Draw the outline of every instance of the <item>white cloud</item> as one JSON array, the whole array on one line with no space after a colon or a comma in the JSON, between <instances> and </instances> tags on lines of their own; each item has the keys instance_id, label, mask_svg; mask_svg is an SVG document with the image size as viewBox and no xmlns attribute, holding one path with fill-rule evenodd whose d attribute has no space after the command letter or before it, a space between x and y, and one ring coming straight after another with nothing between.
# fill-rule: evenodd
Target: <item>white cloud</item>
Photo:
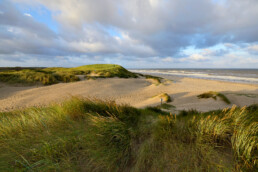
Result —
<instances>
[{"instance_id":1,"label":"white cloud","mask_svg":"<svg viewBox=\"0 0 258 172\"><path fill-rule=\"evenodd\" d=\"M151 7L155 8L156 7L161 3L162 3L162 0L149 0Z\"/></svg>"},{"instance_id":2,"label":"white cloud","mask_svg":"<svg viewBox=\"0 0 258 172\"><path fill-rule=\"evenodd\" d=\"M13 54L17 52L25 54L33 57L34 54L58 56L64 56L77 58L87 56L88 58L97 56L103 60L110 59L119 55L119 60L129 61L131 59L141 61L156 60L152 57L158 57L163 65L167 62L174 63L187 62L197 64L210 63L217 59L224 60L218 57L231 58L227 55L233 51L245 51L247 56L257 51L258 34L257 30L258 26L258 21L254 20L258 13L258 0L222 0L217 3L212 0L177 0L173 1L161 0L60 0L4 0L0 7L0 26L0 54ZM49 10L53 19L57 24L59 28L57 33L51 31L45 24L38 22L28 13L19 12L15 7L24 4L29 8L35 8L42 6ZM198 51L193 51L186 55L181 52L189 46L195 47ZM224 49L212 48L219 44L224 44ZM116 32L112 34L106 30L114 27Z\"/></svg>"},{"instance_id":3,"label":"white cloud","mask_svg":"<svg viewBox=\"0 0 258 172\"><path fill-rule=\"evenodd\" d=\"M254 45L252 45L246 48L249 50L253 51L257 51L258 53L258 44Z\"/></svg>"},{"instance_id":4,"label":"white cloud","mask_svg":"<svg viewBox=\"0 0 258 172\"><path fill-rule=\"evenodd\" d=\"M176 60L174 58L170 57L169 57L162 58L162 61L165 62L174 62Z\"/></svg>"},{"instance_id":5,"label":"white cloud","mask_svg":"<svg viewBox=\"0 0 258 172\"><path fill-rule=\"evenodd\" d=\"M206 57L200 54L193 54L188 57L182 58L178 60L181 62L189 62L187 63L191 62L189 63L194 62L201 62L206 61L210 59L209 57Z\"/></svg>"},{"instance_id":6,"label":"white cloud","mask_svg":"<svg viewBox=\"0 0 258 172\"><path fill-rule=\"evenodd\" d=\"M24 15L28 17L32 17L32 15L28 13L24 13Z\"/></svg>"},{"instance_id":7,"label":"white cloud","mask_svg":"<svg viewBox=\"0 0 258 172\"><path fill-rule=\"evenodd\" d=\"M193 54L187 59L195 61L201 61L209 59L208 57L204 57L203 55L199 54Z\"/></svg>"}]
</instances>

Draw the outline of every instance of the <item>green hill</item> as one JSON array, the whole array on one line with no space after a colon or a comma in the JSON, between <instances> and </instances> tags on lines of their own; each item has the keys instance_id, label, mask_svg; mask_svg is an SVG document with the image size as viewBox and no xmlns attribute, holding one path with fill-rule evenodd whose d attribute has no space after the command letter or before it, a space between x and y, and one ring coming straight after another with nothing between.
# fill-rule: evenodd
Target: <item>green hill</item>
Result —
<instances>
[{"instance_id":1,"label":"green hill","mask_svg":"<svg viewBox=\"0 0 258 172\"><path fill-rule=\"evenodd\" d=\"M120 65L110 64L94 64L92 65L88 65L72 68L70 70L75 72L79 72L79 71L83 74L98 74L100 78L101 77L112 77L129 78L136 78L137 76L137 75L131 72L130 72L121 66Z\"/></svg>"},{"instance_id":2,"label":"green hill","mask_svg":"<svg viewBox=\"0 0 258 172\"><path fill-rule=\"evenodd\" d=\"M113 64L93 64L91 65L86 65L73 68L70 69L76 70L80 70L84 71L87 70L91 71L96 70L108 70L119 69L124 68L119 65Z\"/></svg>"},{"instance_id":3,"label":"green hill","mask_svg":"<svg viewBox=\"0 0 258 172\"><path fill-rule=\"evenodd\" d=\"M11 67L9 71L8 68L4 68L4 70L0 70L0 82L4 82L12 84L35 84L40 83L44 85L49 85L62 82L72 82L80 80L78 75L84 75L85 78L109 78L113 77L126 78L135 78L138 76L135 74L130 72L121 66L112 64L96 64L94 65L88 65L72 68L64 68L58 67L52 68L24 68L26 69L18 68L12 68Z\"/></svg>"}]
</instances>

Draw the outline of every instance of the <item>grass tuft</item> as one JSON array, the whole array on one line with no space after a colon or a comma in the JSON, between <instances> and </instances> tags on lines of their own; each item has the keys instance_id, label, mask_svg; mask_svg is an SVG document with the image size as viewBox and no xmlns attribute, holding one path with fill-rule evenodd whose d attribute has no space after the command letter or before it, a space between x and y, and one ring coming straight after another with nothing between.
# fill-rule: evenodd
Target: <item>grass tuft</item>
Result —
<instances>
[{"instance_id":1,"label":"grass tuft","mask_svg":"<svg viewBox=\"0 0 258 172\"><path fill-rule=\"evenodd\" d=\"M163 78L155 76L149 75L143 75L146 79L150 79L154 80L156 84L161 84L162 82L161 81Z\"/></svg>"},{"instance_id":2,"label":"grass tuft","mask_svg":"<svg viewBox=\"0 0 258 172\"><path fill-rule=\"evenodd\" d=\"M220 97L225 103L230 104L231 104L230 100L223 94L218 92L217 92L212 91L208 92L201 94L196 97L201 98L214 98L212 99L217 100L217 97Z\"/></svg>"},{"instance_id":3,"label":"grass tuft","mask_svg":"<svg viewBox=\"0 0 258 172\"><path fill-rule=\"evenodd\" d=\"M156 96L157 97L162 98L163 101L167 103L172 102L172 100L170 96L166 93L163 93Z\"/></svg>"}]
</instances>

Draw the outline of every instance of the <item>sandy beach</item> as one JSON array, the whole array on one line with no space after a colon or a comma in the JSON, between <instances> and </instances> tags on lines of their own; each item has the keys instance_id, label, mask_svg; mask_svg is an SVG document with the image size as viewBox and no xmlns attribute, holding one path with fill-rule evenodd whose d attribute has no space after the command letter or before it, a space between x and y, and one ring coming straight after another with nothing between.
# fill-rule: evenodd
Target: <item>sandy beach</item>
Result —
<instances>
[{"instance_id":1,"label":"sandy beach","mask_svg":"<svg viewBox=\"0 0 258 172\"><path fill-rule=\"evenodd\" d=\"M174 77L170 77L163 80L161 84L157 84L151 80L143 78L131 79L112 78L106 79L87 80L71 83L62 83L50 86L34 87L20 87L10 86L3 84L0 85L0 111L8 111L19 108L24 108L26 107L47 105L53 103L60 102L70 96L78 96L108 100L113 100L120 104L128 104L132 106L141 108L148 106L154 106L160 104L160 98L156 96L162 93L166 93L170 95L172 99L171 105L176 106L170 111L175 112L183 110L195 109L199 111L206 111L227 108L225 107L230 107L234 104L240 106L250 105L258 102L258 85L234 83L200 79ZM232 103L228 105L220 99L215 100L211 98L207 99L198 99L197 95L208 91L216 91L225 94Z\"/></svg>"}]
</instances>

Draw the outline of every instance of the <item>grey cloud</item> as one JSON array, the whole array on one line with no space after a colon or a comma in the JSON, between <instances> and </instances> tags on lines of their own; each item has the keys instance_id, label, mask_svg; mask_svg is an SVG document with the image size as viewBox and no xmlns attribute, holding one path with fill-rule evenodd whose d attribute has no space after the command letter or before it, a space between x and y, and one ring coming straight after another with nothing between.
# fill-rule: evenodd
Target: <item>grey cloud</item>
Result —
<instances>
[{"instance_id":1,"label":"grey cloud","mask_svg":"<svg viewBox=\"0 0 258 172\"><path fill-rule=\"evenodd\" d=\"M40 37L44 37L50 39L54 38L56 37L55 33L46 27L45 25L34 21L33 18L27 16L19 12L13 5L13 4L5 0L2 0L4 1L0 3L0 11L2 12L0 15L0 25L9 26L13 26L21 28L23 28L27 31L29 32L33 32L35 34Z\"/></svg>"},{"instance_id":2,"label":"grey cloud","mask_svg":"<svg viewBox=\"0 0 258 172\"><path fill-rule=\"evenodd\" d=\"M18 11L12 3L4 0L0 4L0 11L2 12L0 15L0 54L14 54L18 53L31 54L56 54L59 50L59 53L63 52L60 47L59 40L58 36L45 25L35 21L32 17L27 16Z\"/></svg>"},{"instance_id":3,"label":"grey cloud","mask_svg":"<svg viewBox=\"0 0 258 172\"><path fill-rule=\"evenodd\" d=\"M258 0L227 0L222 3L216 3L212 0L175 0L171 1L165 0L76 0L12 0L15 3L24 3L31 6L32 8L38 5L44 5L53 12L53 18L59 23L60 28L58 33L54 33L43 24L37 22L31 17L22 15L13 5L5 0L0 9L3 13L0 13L0 53L9 53L20 52L26 54L43 54L57 56L74 56L83 57L85 55L92 58L96 56L103 58L120 57L124 59L136 58L133 59L146 58L150 59L156 56L163 58L170 56L182 58L182 50L189 46L194 46L197 48L208 48L215 45L225 43L229 45L257 44L258 40L258 21L254 19L258 17ZM212 56L222 56L227 54L229 50L218 50L211 53ZM8 27L13 27L21 31L19 34L11 33L6 31ZM108 32L106 28L114 28L119 36L115 37ZM32 36L37 34L37 38Z\"/></svg>"}]
</instances>

